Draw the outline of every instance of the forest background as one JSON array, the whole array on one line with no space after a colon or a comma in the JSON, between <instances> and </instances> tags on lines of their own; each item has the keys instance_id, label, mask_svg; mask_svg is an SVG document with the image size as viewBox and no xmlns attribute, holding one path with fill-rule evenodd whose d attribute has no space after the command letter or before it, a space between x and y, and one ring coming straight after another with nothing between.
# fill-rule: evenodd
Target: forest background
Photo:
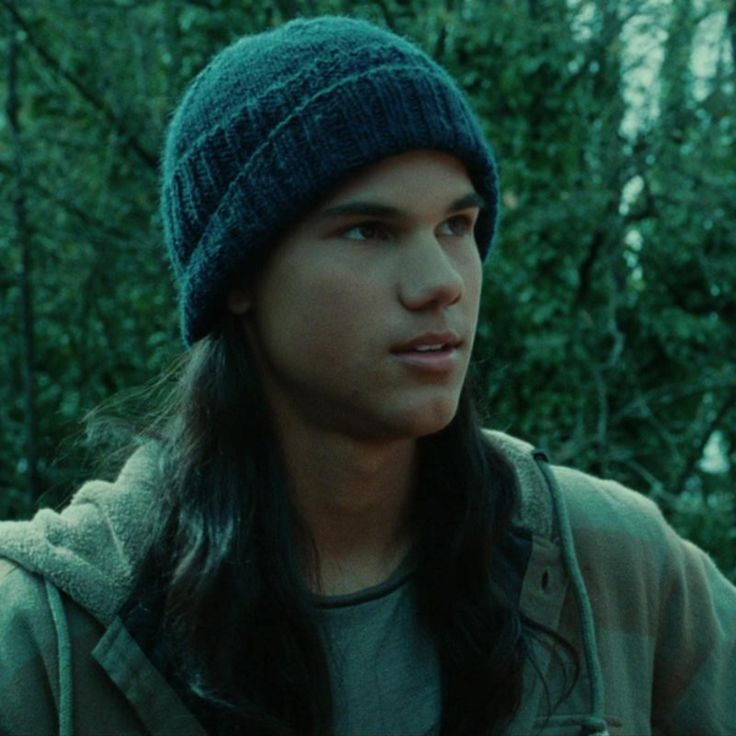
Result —
<instances>
[{"instance_id":1,"label":"forest background","mask_svg":"<svg viewBox=\"0 0 736 736\"><path fill-rule=\"evenodd\" d=\"M81 422L90 410L113 397L140 398L145 385L167 386L181 352L174 283L163 249L158 212L159 154L167 121L186 84L217 50L241 35L277 25L292 17L337 12L368 18L413 38L460 80L495 147L501 173L503 213L498 246L486 268L481 320L474 356L486 389L489 423L548 449L553 459L619 481L655 499L678 531L710 552L729 577L736 581L736 150L736 0L377 0L362 2L324 0L0 0L0 63L4 64L0 134L0 518L25 518L40 506L59 506L92 471Z\"/></svg>"}]
</instances>

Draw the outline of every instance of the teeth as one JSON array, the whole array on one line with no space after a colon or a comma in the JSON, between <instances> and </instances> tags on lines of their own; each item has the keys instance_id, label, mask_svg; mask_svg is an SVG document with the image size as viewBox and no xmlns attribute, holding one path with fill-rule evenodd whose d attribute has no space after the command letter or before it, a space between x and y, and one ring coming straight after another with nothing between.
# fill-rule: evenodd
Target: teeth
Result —
<instances>
[{"instance_id":1,"label":"teeth","mask_svg":"<svg viewBox=\"0 0 736 736\"><path fill-rule=\"evenodd\" d=\"M430 346L419 346L413 349L418 352L437 351L444 349L444 345L434 345Z\"/></svg>"}]
</instances>

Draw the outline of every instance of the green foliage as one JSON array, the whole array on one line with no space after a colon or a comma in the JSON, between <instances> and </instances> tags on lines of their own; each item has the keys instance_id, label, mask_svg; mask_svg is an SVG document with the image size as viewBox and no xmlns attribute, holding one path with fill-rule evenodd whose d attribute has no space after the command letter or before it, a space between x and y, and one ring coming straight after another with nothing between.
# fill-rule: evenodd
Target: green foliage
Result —
<instances>
[{"instance_id":1,"label":"green foliage","mask_svg":"<svg viewBox=\"0 0 736 736\"><path fill-rule=\"evenodd\" d=\"M216 51L242 34L268 28L298 14L351 11L413 37L453 73L470 95L497 153L503 181L503 214L497 251L489 261L475 356L488 385L490 423L551 449L555 460L617 479L656 498L679 531L710 551L728 574L736 575L734 472L736 464L736 214L732 202L736 184L734 93L736 14L724 0L657 2L653 0L543 0L483 2L476 0L284 0L268 3L226 0L115 0L2 0L1 58L9 58L11 32L18 39L19 140L13 138L8 120L0 118L0 375L0 517L27 515L37 503L58 503L88 474L87 458L69 439L82 416L106 398L157 377L180 351L174 286L164 254L158 218L158 157L167 120L185 85ZM26 347L23 340L20 278L23 268L17 193L23 192L30 229L33 293L40 500L26 490L26 413L23 383ZM702 462L715 437L719 437L717 465Z\"/></svg>"},{"instance_id":2,"label":"green foliage","mask_svg":"<svg viewBox=\"0 0 736 736\"><path fill-rule=\"evenodd\" d=\"M673 500L669 519L682 535L702 548L710 548L720 567L732 580L736 580L736 503L733 493L719 492L708 495L686 491Z\"/></svg>"}]
</instances>

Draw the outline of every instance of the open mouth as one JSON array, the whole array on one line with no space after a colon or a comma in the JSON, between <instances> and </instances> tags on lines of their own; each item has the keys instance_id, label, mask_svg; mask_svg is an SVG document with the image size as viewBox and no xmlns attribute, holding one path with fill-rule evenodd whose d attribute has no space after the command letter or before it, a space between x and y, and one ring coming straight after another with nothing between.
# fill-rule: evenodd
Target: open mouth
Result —
<instances>
[{"instance_id":1,"label":"open mouth","mask_svg":"<svg viewBox=\"0 0 736 736\"><path fill-rule=\"evenodd\" d=\"M449 372L456 368L459 363L459 351L457 347L448 344L438 346L418 347L393 353L397 359L408 367L436 373Z\"/></svg>"}]
</instances>

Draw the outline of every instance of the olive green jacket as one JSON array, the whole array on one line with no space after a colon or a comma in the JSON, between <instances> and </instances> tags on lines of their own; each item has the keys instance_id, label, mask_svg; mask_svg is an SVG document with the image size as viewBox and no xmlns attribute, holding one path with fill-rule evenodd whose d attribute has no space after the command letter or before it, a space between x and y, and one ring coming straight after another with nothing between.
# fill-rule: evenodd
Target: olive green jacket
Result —
<instances>
[{"instance_id":1,"label":"olive green jacket","mask_svg":"<svg viewBox=\"0 0 736 736\"><path fill-rule=\"evenodd\" d=\"M522 707L508 732L512 736L569 736L573 734L721 736L736 735L736 588L723 577L706 554L674 533L652 501L619 485L561 467L552 467L530 446L497 432L487 435L515 463L523 500L515 525L532 542L520 594L520 609L528 618L560 633L578 649L582 671L571 693L549 713L564 688L563 668L545 645L534 644L525 672L526 689ZM5 736L124 736L202 736L205 730L147 658L119 615L133 588L157 502L150 457L142 448L130 459L114 483L95 481L85 484L61 513L44 508L30 521L0 523L0 735Z\"/></svg>"}]
</instances>

